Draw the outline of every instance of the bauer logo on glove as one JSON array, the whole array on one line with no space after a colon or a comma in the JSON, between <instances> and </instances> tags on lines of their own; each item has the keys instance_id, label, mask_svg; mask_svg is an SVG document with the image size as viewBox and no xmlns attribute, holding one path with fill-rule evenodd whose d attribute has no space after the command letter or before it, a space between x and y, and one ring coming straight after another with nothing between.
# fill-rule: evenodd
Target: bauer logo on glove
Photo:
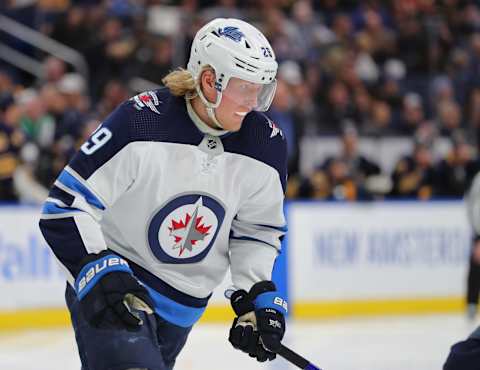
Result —
<instances>
[{"instance_id":1,"label":"bauer logo on glove","mask_svg":"<svg viewBox=\"0 0 480 370\"><path fill-rule=\"evenodd\" d=\"M99 277L108 272L115 271L130 271L127 262L122 258L111 255L105 257L99 261L93 262L84 266L79 274L78 286L76 286L76 290L78 295L84 295L85 293L82 294L83 289L86 287L89 282L97 276Z\"/></svg>"},{"instance_id":2,"label":"bauer logo on glove","mask_svg":"<svg viewBox=\"0 0 480 370\"><path fill-rule=\"evenodd\" d=\"M125 260L109 251L105 250L98 254L88 254L82 264L75 283L79 304L83 315L88 323L94 327L104 329L124 329L135 332L144 322L139 312L142 311L147 314L152 314L154 305L147 290L136 278Z\"/></svg>"}]
</instances>

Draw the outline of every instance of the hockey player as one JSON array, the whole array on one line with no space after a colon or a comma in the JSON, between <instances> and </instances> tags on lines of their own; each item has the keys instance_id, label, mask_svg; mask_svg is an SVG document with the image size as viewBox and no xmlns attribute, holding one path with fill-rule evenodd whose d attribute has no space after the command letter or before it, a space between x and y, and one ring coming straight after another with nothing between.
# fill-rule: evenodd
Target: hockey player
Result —
<instances>
[{"instance_id":1,"label":"hockey player","mask_svg":"<svg viewBox=\"0 0 480 370\"><path fill-rule=\"evenodd\" d=\"M468 213L468 217L473 230L472 247L470 255L467 279L466 299L467 307L467 316L470 320L474 320L476 316L478 307L480 287L480 204L480 171L474 176L467 176L474 179L469 180L471 183L466 193L465 199ZM478 163L474 162L476 164L475 169L478 170Z\"/></svg>"},{"instance_id":2,"label":"hockey player","mask_svg":"<svg viewBox=\"0 0 480 370\"><path fill-rule=\"evenodd\" d=\"M83 370L172 369L192 327L204 311L212 291L222 280L230 267L235 292L230 297L236 316L228 339L234 346L260 361L274 358L285 330L286 303L270 280L274 261L279 252L281 239L286 229L283 206L286 177L286 144L281 131L262 112L268 109L275 91L277 65L273 51L264 35L248 23L234 19L216 19L204 26L195 36L187 68L171 72L163 81L167 88L142 93L123 103L100 125L58 177L44 205L40 226L42 233L67 274L66 302L71 314Z\"/></svg>"},{"instance_id":3,"label":"hockey player","mask_svg":"<svg viewBox=\"0 0 480 370\"><path fill-rule=\"evenodd\" d=\"M480 327L477 327L470 335L467 339L454 344L451 348L442 370L478 370L480 362Z\"/></svg>"}]
</instances>

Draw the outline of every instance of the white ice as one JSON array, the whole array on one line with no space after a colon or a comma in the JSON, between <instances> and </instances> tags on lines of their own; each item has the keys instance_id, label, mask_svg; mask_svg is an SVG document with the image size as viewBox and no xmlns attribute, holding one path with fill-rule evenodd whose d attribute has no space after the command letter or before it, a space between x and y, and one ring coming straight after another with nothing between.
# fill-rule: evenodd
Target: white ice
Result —
<instances>
[{"instance_id":1,"label":"white ice","mask_svg":"<svg viewBox=\"0 0 480 370\"><path fill-rule=\"evenodd\" d=\"M478 323L469 322L461 315L436 315L434 316L410 316L386 318L353 319L309 322L290 322L285 343L324 370L440 370L451 345L467 336ZM80 366L73 334L70 328L36 331L24 331L16 333L0 333L0 370L79 370ZM235 370L274 369L285 370L295 369L283 360L276 360L266 365L257 363L247 356L231 348L226 338L228 334L228 325L199 324L193 330L185 348L177 360L176 370Z\"/></svg>"}]
</instances>

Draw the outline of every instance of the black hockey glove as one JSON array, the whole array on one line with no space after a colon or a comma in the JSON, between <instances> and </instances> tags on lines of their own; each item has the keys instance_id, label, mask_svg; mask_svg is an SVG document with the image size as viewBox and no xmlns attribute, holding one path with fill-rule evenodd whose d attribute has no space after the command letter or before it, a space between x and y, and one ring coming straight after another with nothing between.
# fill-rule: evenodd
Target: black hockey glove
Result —
<instances>
[{"instance_id":1,"label":"black hockey glove","mask_svg":"<svg viewBox=\"0 0 480 370\"><path fill-rule=\"evenodd\" d=\"M143 311L149 314L153 313L153 303L147 291L133 275L128 263L122 258L109 251L103 251L98 254L90 254L85 257L81 264L80 270L75 281L75 288L82 312L85 318L92 326L102 329L125 329L131 331L135 331L139 329L143 322L136 311Z\"/></svg>"},{"instance_id":2,"label":"black hockey glove","mask_svg":"<svg viewBox=\"0 0 480 370\"><path fill-rule=\"evenodd\" d=\"M233 293L231 297L231 303L234 310L237 315L230 330L229 340L235 348L239 349L247 353L261 362L274 359L281 345L281 341L285 332L285 321L284 316L287 311L286 301L280 297L273 282L269 281L264 281L254 284L248 294L245 290L239 290Z\"/></svg>"}]
</instances>

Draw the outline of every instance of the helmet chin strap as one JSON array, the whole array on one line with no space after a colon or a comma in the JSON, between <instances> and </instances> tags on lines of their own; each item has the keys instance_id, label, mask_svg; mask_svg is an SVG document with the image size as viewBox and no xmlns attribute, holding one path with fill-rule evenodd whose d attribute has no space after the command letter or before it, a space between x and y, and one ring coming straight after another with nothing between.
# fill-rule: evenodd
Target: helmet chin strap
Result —
<instances>
[{"instance_id":1,"label":"helmet chin strap","mask_svg":"<svg viewBox=\"0 0 480 370\"><path fill-rule=\"evenodd\" d=\"M209 101L207 100L203 94L199 85L197 85L196 89L199 97L200 97L202 102L205 106L208 116L219 129L224 130L223 126L221 124L216 117L215 112L215 107L216 109L219 105L222 97L222 93L218 92L217 96L217 100L214 105Z\"/></svg>"},{"instance_id":2,"label":"helmet chin strap","mask_svg":"<svg viewBox=\"0 0 480 370\"><path fill-rule=\"evenodd\" d=\"M217 119L215 113L214 108L208 107L206 107L207 113L209 117L219 129L224 130L223 126L220 123Z\"/></svg>"}]
</instances>

